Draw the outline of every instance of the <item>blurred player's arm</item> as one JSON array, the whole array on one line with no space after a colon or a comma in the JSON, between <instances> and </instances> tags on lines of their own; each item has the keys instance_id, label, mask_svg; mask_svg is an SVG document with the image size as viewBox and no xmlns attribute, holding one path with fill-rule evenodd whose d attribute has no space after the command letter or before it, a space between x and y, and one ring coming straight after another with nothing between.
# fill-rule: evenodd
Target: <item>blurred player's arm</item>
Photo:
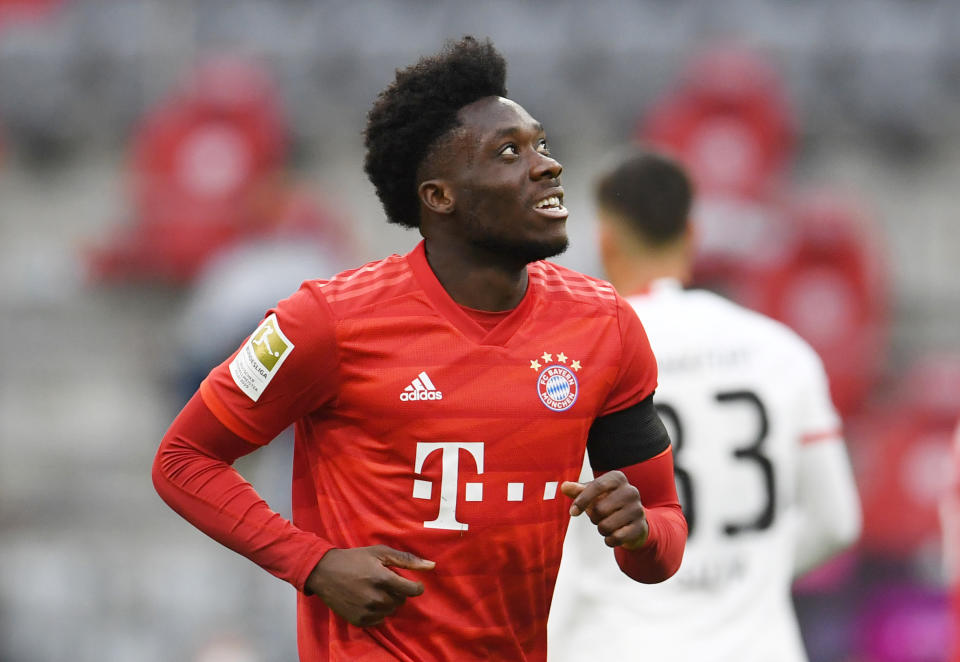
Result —
<instances>
[{"instance_id":1,"label":"blurred player's arm","mask_svg":"<svg viewBox=\"0 0 960 662\"><path fill-rule=\"evenodd\" d=\"M572 498L571 515L587 514L614 553L621 570L634 580L644 583L658 583L672 576L679 568L687 535L687 525L679 504L673 472L673 458L668 435L655 409L650 395L637 405L597 419L591 429L587 449L596 478L585 484L566 482L561 487L563 493Z\"/></svg>"},{"instance_id":2,"label":"blurred player's arm","mask_svg":"<svg viewBox=\"0 0 960 662\"><path fill-rule=\"evenodd\" d=\"M797 492L799 519L796 540L794 578L802 575L855 543L860 534L862 522L859 496L841 432L841 422L831 400L827 377L820 359L810 347L804 344L801 350L808 358L797 362L797 382L804 386L801 395L801 413L806 423L806 431L797 454Z\"/></svg>"},{"instance_id":3,"label":"blurred player's arm","mask_svg":"<svg viewBox=\"0 0 960 662\"><path fill-rule=\"evenodd\" d=\"M861 512L859 498L852 471L843 441L836 433L827 438L806 440L798 454L798 501L800 516L798 531L794 576L802 575L855 543L859 537L861 529Z\"/></svg>"}]
</instances>

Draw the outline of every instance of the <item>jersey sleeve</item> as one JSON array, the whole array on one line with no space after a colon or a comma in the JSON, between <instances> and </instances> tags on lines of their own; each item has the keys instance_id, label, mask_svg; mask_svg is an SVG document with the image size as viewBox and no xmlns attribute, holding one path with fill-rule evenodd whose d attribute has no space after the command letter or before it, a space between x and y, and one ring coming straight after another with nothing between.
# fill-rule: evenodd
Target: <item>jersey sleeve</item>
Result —
<instances>
[{"instance_id":1,"label":"jersey sleeve","mask_svg":"<svg viewBox=\"0 0 960 662\"><path fill-rule=\"evenodd\" d=\"M253 332L232 356L211 371L201 384L200 393L205 404L223 425L244 440L260 445L267 443L294 421L335 401L338 391L339 371L333 314L315 283L307 282L295 293L272 309Z\"/></svg>"},{"instance_id":2,"label":"jersey sleeve","mask_svg":"<svg viewBox=\"0 0 960 662\"><path fill-rule=\"evenodd\" d=\"M588 434L587 451L591 466L598 471L605 471L635 464L654 457L670 447L669 435L652 402L654 396L650 395L637 404L608 415L599 417L593 423Z\"/></svg>"},{"instance_id":3,"label":"jersey sleeve","mask_svg":"<svg viewBox=\"0 0 960 662\"><path fill-rule=\"evenodd\" d=\"M599 414L601 417L639 403L653 393L657 384L657 365L644 328L632 307L621 297L617 295L617 306L620 341L622 346L620 364L616 379Z\"/></svg>"},{"instance_id":4,"label":"jersey sleeve","mask_svg":"<svg viewBox=\"0 0 960 662\"><path fill-rule=\"evenodd\" d=\"M194 395L167 430L156 454L152 472L153 483L158 493L171 508L213 539L248 558L276 576L291 583L300 591L305 591L307 580L313 568L333 545L309 531L302 530L271 509L255 490L231 465L236 459L255 450L257 446L245 441L225 427L209 410L198 395Z\"/></svg>"},{"instance_id":5,"label":"jersey sleeve","mask_svg":"<svg viewBox=\"0 0 960 662\"><path fill-rule=\"evenodd\" d=\"M833 404L830 393L828 379L822 361L813 349L804 342L801 342L802 351L798 354L801 364L796 371L804 381L800 397L800 409L802 413L803 429L801 442L805 444L830 439L840 439L842 432L842 422Z\"/></svg>"},{"instance_id":6,"label":"jersey sleeve","mask_svg":"<svg viewBox=\"0 0 960 662\"><path fill-rule=\"evenodd\" d=\"M621 469L630 483L639 490L649 529L648 538L642 546L632 552L620 546L614 549L615 558L622 572L636 581L643 583L659 583L674 575L681 563L688 532L688 527L680 506L675 484L672 449L669 447L655 457Z\"/></svg>"},{"instance_id":7,"label":"jersey sleeve","mask_svg":"<svg viewBox=\"0 0 960 662\"><path fill-rule=\"evenodd\" d=\"M803 342L798 357L799 400L801 428L796 466L798 527L801 533L797 538L794 553L794 576L799 576L816 567L855 542L860 534L862 524L861 505L852 469L843 439L841 420L832 403L828 381L822 362L812 348Z\"/></svg>"}]
</instances>

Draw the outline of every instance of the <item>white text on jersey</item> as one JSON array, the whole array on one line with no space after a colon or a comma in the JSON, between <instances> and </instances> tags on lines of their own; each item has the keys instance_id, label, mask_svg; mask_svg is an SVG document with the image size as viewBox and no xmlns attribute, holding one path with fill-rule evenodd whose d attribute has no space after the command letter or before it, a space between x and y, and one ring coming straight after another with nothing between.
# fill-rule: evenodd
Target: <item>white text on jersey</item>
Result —
<instances>
[{"instance_id":1,"label":"white text on jersey","mask_svg":"<svg viewBox=\"0 0 960 662\"><path fill-rule=\"evenodd\" d=\"M400 393L400 401L442 400L443 395L441 391L437 390L425 371L423 371Z\"/></svg>"}]
</instances>

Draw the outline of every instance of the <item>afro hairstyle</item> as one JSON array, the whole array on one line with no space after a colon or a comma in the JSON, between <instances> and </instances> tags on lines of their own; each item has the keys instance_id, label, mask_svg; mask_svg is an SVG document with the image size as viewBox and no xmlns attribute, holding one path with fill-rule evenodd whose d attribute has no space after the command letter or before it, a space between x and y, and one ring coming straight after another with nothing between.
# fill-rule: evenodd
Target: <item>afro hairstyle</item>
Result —
<instances>
[{"instance_id":1,"label":"afro hairstyle","mask_svg":"<svg viewBox=\"0 0 960 662\"><path fill-rule=\"evenodd\" d=\"M448 41L440 53L422 58L414 65L397 70L395 80L379 94L368 114L365 132L366 155L364 169L375 188L390 222L411 228L419 227L418 170L433 146L451 130L459 126L458 111L470 103L489 96L506 96L506 62L489 39L479 41L470 35L456 42Z\"/></svg>"}]
</instances>

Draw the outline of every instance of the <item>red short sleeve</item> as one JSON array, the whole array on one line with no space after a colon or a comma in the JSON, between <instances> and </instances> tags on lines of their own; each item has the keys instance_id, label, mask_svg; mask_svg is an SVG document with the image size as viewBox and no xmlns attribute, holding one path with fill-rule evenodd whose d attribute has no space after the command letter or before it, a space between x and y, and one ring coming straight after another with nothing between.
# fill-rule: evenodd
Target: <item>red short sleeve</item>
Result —
<instances>
[{"instance_id":1,"label":"red short sleeve","mask_svg":"<svg viewBox=\"0 0 960 662\"><path fill-rule=\"evenodd\" d=\"M290 424L307 414L334 401L338 390L339 375L333 314L315 282L308 281L295 293L270 310L258 327L232 356L211 371L201 384L200 392L205 404L226 427L245 440L257 444L266 444Z\"/></svg>"},{"instance_id":2,"label":"red short sleeve","mask_svg":"<svg viewBox=\"0 0 960 662\"><path fill-rule=\"evenodd\" d=\"M599 415L606 415L636 404L654 392L657 385L657 364L642 324L633 308L622 298L617 295L618 319L622 349L619 370L616 380Z\"/></svg>"}]
</instances>

